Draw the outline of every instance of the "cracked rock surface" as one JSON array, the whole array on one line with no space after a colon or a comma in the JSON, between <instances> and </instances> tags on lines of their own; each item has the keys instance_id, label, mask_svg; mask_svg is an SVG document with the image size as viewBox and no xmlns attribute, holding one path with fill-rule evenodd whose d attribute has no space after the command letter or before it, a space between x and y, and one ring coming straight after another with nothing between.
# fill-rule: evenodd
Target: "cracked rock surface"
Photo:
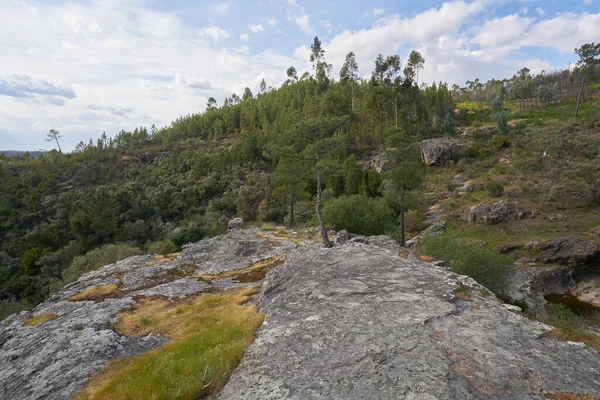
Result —
<instances>
[{"instance_id":1,"label":"cracked rock surface","mask_svg":"<svg viewBox=\"0 0 600 400\"><path fill-rule=\"evenodd\" d=\"M313 244L302 244L289 254L285 263L268 274L259 298L259 309L266 313L265 321L230 380L218 397L219 400L320 399L544 399L544 392L567 392L600 396L600 357L596 351L580 343L562 342L544 336L550 327L522 317L498 302L492 294L469 278L455 274L435 264L422 262L411 255L405 260L399 254L400 248L388 238L353 238L343 245L325 249ZM468 300L457 299L455 292L460 284L468 293Z\"/></svg>"},{"instance_id":2,"label":"cracked rock surface","mask_svg":"<svg viewBox=\"0 0 600 400\"><path fill-rule=\"evenodd\" d=\"M33 310L9 317L0 323L0 400L15 400L35 399L54 400L70 399L72 395L80 390L90 377L101 369L111 360L135 355L149 351L167 342L166 338L154 335L143 338L120 334L109 327L116 321L115 315L133 305L137 296L162 296L173 300L199 294L203 292L257 284L236 282L231 279L224 279L211 283L202 281L192 276L198 274L210 274L240 268L259 260L287 252L294 244L285 240L261 236L256 228L244 231L233 231L227 235L186 246L181 254L173 260L157 260L152 256L137 256L106 266L82 276L79 280L69 285ZM68 297L107 284L117 284L118 291L106 298L95 301L71 301ZM44 314L56 314L56 318L36 326L27 327L23 325L28 318Z\"/></svg>"}]
</instances>

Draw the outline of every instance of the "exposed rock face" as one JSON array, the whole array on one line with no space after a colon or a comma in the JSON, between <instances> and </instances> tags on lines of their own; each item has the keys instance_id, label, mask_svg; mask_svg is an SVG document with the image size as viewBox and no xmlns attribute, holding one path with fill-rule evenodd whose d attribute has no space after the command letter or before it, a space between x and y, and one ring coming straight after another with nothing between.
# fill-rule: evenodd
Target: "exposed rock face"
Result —
<instances>
[{"instance_id":1,"label":"exposed rock face","mask_svg":"<svg viewBox=\"0 0 600 400\"><path fill-rule=\"evenodd\" d=\"M591 304L597 307L600 307L600 277L599 275L592 277L588 277L588 278L577 283L575 287L571 288L569 292L576 297L581 301Z\"/></svg>"},{"instance_id":2,"label":"exposed rock face","mask_svg":"<svg viewBox=\"0 0 600 400\"><path fill-rule=\"evenodd\" d=\"M589 266L594 267L600 265L600 243L595 241L589 240L580 241L575 237L564 237L543 241L534 241L527 244L527 248L541 251L541 253L535 260L536 262L549 263L556 263L565 265Z\"/></svg>"},{"instance_id":3,"label":"exposed rock face","mask_svg":"<svg viewBox=\"0 0 600 400\"><path fill-rule=\"evenodd\" d=\"M572 270L567 266L536 266L516 268L509 281L507 294L515 300L526 302L529 307L530 314L538 315L545 315L544 305L547 303L543 296L551 294L565 293L576 284L572 276Z\"/></svg>"},{"instance_id":4,"label":"exposed rock face","mask_svg":"<svg viewBox=\"0 0 600 400\"><path fill-rule=\"evenodd\" d=\"M464 145L452 139L446 138L438 138L422 141L420 144L421 154L423 162L428 166L444 164L456 157L462 149Z\"/></svg>"},{"instance_id":5,"label":"exposed rock face","mask_svg":"<svg viewBox=\"0 0 600 400\"><path fill-rule=\"evenodd\" d=\"M600 357L595 351L583 345L557 341L542 336L548 327L520 316L498 303L493 295L469 278L457 275L439 266L422 262L411 256L405 261L399 254L400 248L391 240L384 238L365 239L357 237L343 245L328 249L304 244L290 254L285 264L269 273L258 304L267 315L254 344L249 347L240 365L218 398L222 400L243 399L542 399L544 391L565 391L600 396ZM460 283L468 290L469 301L459 300L454 294Z\"/></svg>"},{"instance_id":6,"label":"exposed rock face","mask_svg":"<svg viewBox=\"0 0 600 400\"><path fill-rule=\"evenodd\" d=\"M437 265L420 261L411 255L406 260L399 255L401 248L388 237L365 238L358 236L329 249L307 242L296 244L270 233L236 229L226 235L187 246L178 258L163 260L148 256L133 257L87 274L36 308L32 314L55 313L58 318L34 327L22 326L29 313L11 317L0 325L0 398L13 400L36 399L68 399L111 359L132 355L153 349L167 341L158 335L141 338L128 336L109 329L115 315L132 304L135 296L162 296L175 299L216 289L255 284L225 279L209 283L193 278L193 274L214 274L247 266L254 262L285 253L289 255L286 262L269 273L258 300L267 319L219 399L542 399L542 391L566 391L600 396L600 358L595 351L583 345L556 341L542 336L549 327L526 319L496 301L493 295L469 278L457 275ZM69 296L106 284L116 284L119 291L96 301L70 301ZM460 300L455 294L460 287L462 299L467 291L468 300Z\"/></svg>"},{"instance_id":7,"label":"exposed rock face","mask_svg":"<svg viewBox=\"0 0 600 400\"><path fill-rule=\"evenodd\" d=\"M132 257L87 274L55 295L32 312L10 317L0 324L0 399L14 400L45 399L68 399L82 387L87 380L110 360L134 355L151 350L165 343L165 338L154 336L143 338L124 335L109 328L110 323L116 322L114 315L133 304L135 296L164 296L171 299L180 298L200 293L208 289L222 289L238 286L255 285L255 283L238 283L228 279L216 281L211 284L190 276L196 274L212 274L244 267L253 262L284 253L294 244L288 241L258 236L258 230L233 231L228 235L186 246L182 254L174 260L157 263L153 256ZM105 284L117 284L119 292L101 301L70 301L68 297ZM58 318L33 327L23 327L24 321L33 314L37 314L56 313Z\"/></svg>"},{"instance_id":8,"label":"exposed rock face","mask_svg":"<svg viewBox=\"0 0 600 400\"><path fill-rule=\"evenodd\" d=\"M244 226L244 222L242 218L234 218L228 222L228 230L230 231L234 229L239 229L243 227Z\"/></svg>"},{"instance_id":9,"label":"exposed rock face","mask_svg":"<svg viewBox=\"0 0 600 400\"><path fill-rule=\"evenodd\" d=\"M496 203L482 204L471 207L463 216L464 220L469 222L482 221L492 225L512 219L516 219L518 216L517 210L514 204L505 200L503 200Z\"/></svg>"},{"instance_id":10,"label":"exposed rock face","mask_svg":"<svg viewBox=\"0 0 600 400\"><path fill-rule=\"evenodd\" d=\"M441 233L445 232L447 228L447 224L445 220L440 222L436 222L432 224L413 238L407 241L406 244L410 248L418 246L419 243L422 238L429 235Z\"/></svg>"}]
</instances>

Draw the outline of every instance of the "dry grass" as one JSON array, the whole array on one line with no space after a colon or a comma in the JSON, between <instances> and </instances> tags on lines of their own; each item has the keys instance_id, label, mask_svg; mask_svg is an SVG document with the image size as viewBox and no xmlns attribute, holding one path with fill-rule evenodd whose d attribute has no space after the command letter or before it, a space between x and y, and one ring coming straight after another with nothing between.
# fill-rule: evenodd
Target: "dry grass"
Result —
<instances>
[{"instance_id":1,"label":"dry grass","mask_svg":"<svg viewBox=\"0 0 600 400\"><path fill-rule=\"evenodd\" d=\"M101 301L107 298L113 297L117 290L118 289L116 284L109 284L89 289L85 291L69 297L69 301Z\"/></svg>"},{"instance_id":2,"label":"dry grass","mask_svg":"<svg viewBox=\"0 0 600 400\"><path fill-rule=\"evenodd\" d=\"M173 253L165 256L161 255L155 255L154 260L146 263L147 266L151 266L167 262L171 262L177 258L181 253Z\"/></svg>"},{"instance_id":3,"label":"dry grass","mask_svg":"<svg viewBox=\"0 0 600 400\"><path fill-rule=\"evenodd\" d=\"M282 264L285 260L286 254L281 255L265 259L249 265L246 267L230 271L222 272L218 274L204 274L198 275L195 277L208 282L227 278L231 278L236 281L241 282L256 282L263 279L268 271L273 268Z\"/></svg>"},{"instance_id":4,"label":"dry grass","mask_svg":"<svg viewBox=\"0 0 600 400\"><path fill-rule=\"evenodd\" d=\"M417 258L422 261L427 262L434 262L438 260L434 258L429 256L423 255L419 255Z\"/></svg>"},{"instance_id":5,"label":"dry grass","mask_svg":"<svg viewBox=\"0 0 600 400\"><path fill-rule=\"evenodd\" d=\"M584 343L589 346L600 352L600 336L578 329L567 330L561 329L555 329L545 334L545 336L556 339L565 341L580 342Z\"/></svg>"},{"instance_id":6,"label":"dry grass","mask_svg":"<svg viewBox=\"0 0 600 400\"><path fill-rule=\"evenodd\" d=\"M125 334L145 336L151 333L163 335L171 339L169 343L150 352L126 359L113 361L90 381L86 387L73 398L97 400L153 399L157 400L176 399L189 400L201 398L215 394L227 381L231 373L241 358L244 350L253 340L255 331L262 323L265 314L258 313L254 305L244 305L257 290L256 288L243 288L226 291L216 294L206 294L187 300L173 302L163 298L142 298L132 309L120 314L120 320L114 328Z\"/></svg>"},{"instance_id":7,"label":"dry grass","mask_svg":"<svg viewBox=\"0 0 600 400\"><path fill-rule=\"evenodd\" d=\"M454 296L458 299L465 300L463 301L468 301L470 297L469 296L468 290L464 285L459 283L458 287L454 290Z\"/></svg>"},{"instance_id":8,"label":"dry grass","mask_svg":"<svg viewBox=\"0 0 600 400\"><path fill-rule=\"evenodd\" d=\"M554 400L599 400L599 399L589 394L576 394L565 392L544 392L544 397Z\"/></svg>"},{"instance_id":9,"label":"dry grass","mask_svg":"<svg viewBox=\"0 0 600 400\"><path fill-rule=\"evenodd\" d=\"M41 314L25 320L24 325L29 327L33 326L37 326L46 322L56 319L58 315L54 313L47 313L45 314Z\"/></svg>"}]
</instances>

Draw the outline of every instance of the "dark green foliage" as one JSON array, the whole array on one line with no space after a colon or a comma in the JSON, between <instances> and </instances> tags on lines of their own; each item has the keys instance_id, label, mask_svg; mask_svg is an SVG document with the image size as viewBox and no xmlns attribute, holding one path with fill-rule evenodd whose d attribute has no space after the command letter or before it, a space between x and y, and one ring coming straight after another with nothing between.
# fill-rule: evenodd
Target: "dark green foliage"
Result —
<instances>
[{"instance_id":1,"label":"dark green foliage","mask_svg":"<svg viewBox=\"0 0 600 400\"><path fill-rule=\"evenodd\" d=\"M442 130L445 136L454 136L456 133L456 124L454 119L451 113L447 113L442 126Z\"/></svg>"},{"instance_id":2,"label":"dark green foliage","mask_svg":"<svg viewBox=\"0 0 600 400\"><path fill-rule=\"evenodd\" d=\"M377 171L373 170L369 170L364 172L362 180L358 188L358 193L370 197L380 197L381 193L380 188L383 181L381 175Z\"/></svg>"},{"instance_id":3,"label":"dark green foliage","mask_svg":"<svg viewBox=\"0 0 600 400\"><path fill-rule=\"evenodd\" d=\"M107 265L134 255L141 255L142 251L138 248L129 246L125 244L109 244L99 248L95 249L83 255L75 257L70 266L63 271L62 277L65 284L75 281L82 275L95 270L103 266Z\"/></svg>"},{"instance_id":4,"label":"dark green foliage","mask_svg":"<svg viewBox=\"0 0 600 400\"><path fill-rule=\"evenodd\" d=\"M492 249L480 245L465 243L458 243L456 239L446 234L427 236L421 240L420 245L425 254L438 259L444 260L449 268L456 273L469 276L495 293L504 293L506 282L511 262L508 258Z\"/></svg>"},{"instance_id":5,"label":"dark green foliage","mask_svg":"<svg viewBox=\"0 0 600 400\"><path fill-rule=\"evenodd\" d=\"M361 195L352 195L332 199L325 203L323 210L324 217L327 222L333 229L338 230L345 229L352 233L364 235L378 235L386 233L394 229L394 216L392 210L388 207L380 200Z\"/></svg>"},{"instance_id":6,"label":"dark green foliage","mask_svg":"<svg viewBox=\"0 0 600 400\"><path fill-rule=\"evenodd\" d=\"M504 193L504 186L499 182L494 181L490 181L485 184L485 190L488 192L491 197L499 197L503 195Z\"/></svg>"},{"instance_id":7,"label":"dark green foliage","mask_svg":"<svg viewBox=\"0 0 600 400\"><path fill-rule=\"evenodd\" d=\"M202 240L206 235L206 233L202 227L192 227L183 230L174 236L171 240L178 248L182 248L185 244L192 243Z\"/></svg>"}]
</instances>

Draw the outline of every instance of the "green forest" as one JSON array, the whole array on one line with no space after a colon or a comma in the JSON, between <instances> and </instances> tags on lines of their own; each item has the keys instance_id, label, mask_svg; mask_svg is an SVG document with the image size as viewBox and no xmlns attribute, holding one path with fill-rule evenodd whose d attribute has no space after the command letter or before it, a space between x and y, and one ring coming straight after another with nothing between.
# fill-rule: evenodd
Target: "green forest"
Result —
<instances>
[{"instance_id":1,"label":"green forest","mask_svg":"<svg viewBox=\"0 0 600 400\"><path fill-rule=\"evenodd\" d=\"M447 186L446 172L453 168L497 185L487 185L487 196L503 196L505 185L496 176L550 174L548 187L523 190L528 199L553 209L597 210L600 202L600 178L597 137L582 135L563 141L569 129L579 131L600 118L598 107L600 45L585 45L578 49L578 68L534 74L524 67L510 79L466 82L464 86L419 82L419 73L428 67L425 59L415 50L403 63L398 55L379 55L372 66L357 66L354 53L349 53L336 81L322 44L317 37L311 45L312 72L299 76L293 66L288 69L286 82L274 89L263 81L257 94L249 88L220 102L210 97L205 112L182 116L164 128L142 127L79 144L72 153L60 152L60 126L50 132L58 147L36 158L26 155L0 158L0 317L32 307L91 269L134 254L175 252L187 243L224 233L231 218L242 217L246 223L281 225L314 230L321 223L325 228L367 235L388 234L401 241L423 229L435 186ZM419 141L441 137L459 137L467 131L472 133L458 161L447 167L426 168L420 160ZM509 171L497 170L501 152L509 147L519 158ZM543 160L536 150L554 151L560 141L566 160ZM576 193L576 204L559 190L559 183ZM369 78L361 79L362 70L374 70ZM552 132L542 139L537 130ZM384 169L375 161L386 158Z\"/></svg>"}]
</instances>

